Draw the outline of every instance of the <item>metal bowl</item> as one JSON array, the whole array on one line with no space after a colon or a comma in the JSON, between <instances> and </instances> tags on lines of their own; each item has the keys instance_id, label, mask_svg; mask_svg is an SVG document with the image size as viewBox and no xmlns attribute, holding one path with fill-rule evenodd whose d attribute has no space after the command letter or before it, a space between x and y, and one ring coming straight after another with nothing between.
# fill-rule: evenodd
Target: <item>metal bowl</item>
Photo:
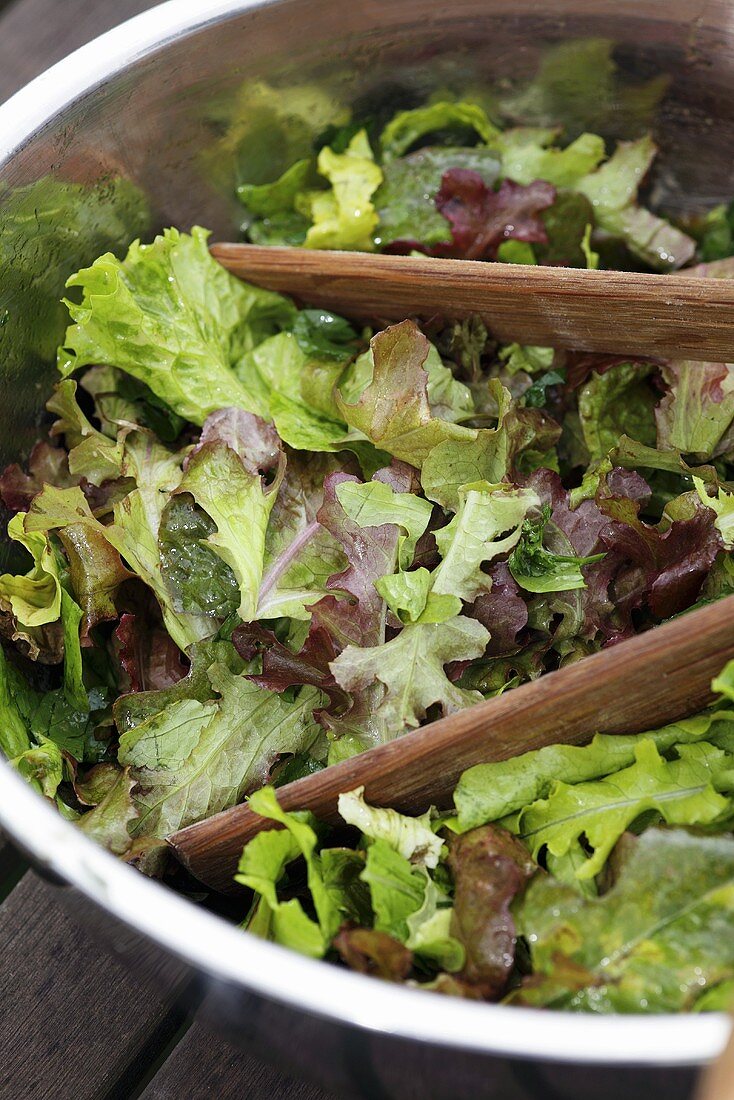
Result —
<instances>
[{"instance_id":1,"label":"metal bowl","mask_svg":"<svg viewBox=\"0 0 734 1100\"><path fill-rule=\"evenodd\" d=\"M229 238L241 214L232 195L237 177L265 181L295 157L316 125L326 129L347 103L416 102L436 88L485 87L500 81L506 91L536 70L550 44L592 36L611 38L623 73L635 82L668 73L672 79L656 125L663 151L653 199L676 209L704 207L730 198L734 71L734 21L728 0L454 0L366 0L346 6L339 0L171 0L88 45L30 84L0 109L0 463L16 457L33 443L65 319L59 300L65 276L107 248L116 249L162 225L200 223ZM3 763L0 767L0 824L57 887L60 901L158 989L195 990L204 1021L260 1056L284 1064L345 1095L400 1098L529 1097L642 1097L664 1088L670 1100L689 1095L696 1071L722 1049L728 1027L722 1015L601 1018L469 1003L392 986L310 960L253 938L119 863L62 820ZM606 135L626 137L639 122L616 84L598 101L570 100L570 128L603 119Z\"/></svg>"}]
</instances>

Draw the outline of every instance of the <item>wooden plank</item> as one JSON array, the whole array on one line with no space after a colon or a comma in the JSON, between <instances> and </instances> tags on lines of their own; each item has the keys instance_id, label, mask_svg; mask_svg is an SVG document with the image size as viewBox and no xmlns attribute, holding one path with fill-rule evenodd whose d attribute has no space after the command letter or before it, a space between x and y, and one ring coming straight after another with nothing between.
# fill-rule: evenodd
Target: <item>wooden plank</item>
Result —
<instances>
[{"instance_id":1,"label":"wooden plank","mask_svg":"<svg viewBox=\"0 0 734 1100\"><path fill-rule=\"evenodd\" d=\"M152 1063L175 1035L185 1017L182 1010L155 998L139 986L112 957L86 937L63 913L53 890L30 871L0 907L0 943L2 947L0 982L0 1096L20 1100L101 1100L128 1096L146 1066Z\"/></svg>"},{"instance_id":2,"label":"wooden plank","mask_svg":"<svg viewBox=\"0 0 734 1100\"><path fill-rule=\"evenodd\" d=\"M184 1037L140 1096L140 1100L182 1100L187 1097L203 1100L209 1096L218 1100L335 1100L314 1086L265 1067L236 1050L228 1044L215 1038L203 1027L195 1025Z\"/></svg>"},{"instance_id":3,"label":"wooden plank","mask_svg":"<svg viewBox=\"0 0 734 1100\"><path fill-rule=\"evenodd\" d=\"M132 16L153 6L156 0L118 0L114 3L97 0L32 0L17 0L4 10L0 0L0 102L7 98L22 86L45 69L91 39Z\"/></svg>"}]
</instances>

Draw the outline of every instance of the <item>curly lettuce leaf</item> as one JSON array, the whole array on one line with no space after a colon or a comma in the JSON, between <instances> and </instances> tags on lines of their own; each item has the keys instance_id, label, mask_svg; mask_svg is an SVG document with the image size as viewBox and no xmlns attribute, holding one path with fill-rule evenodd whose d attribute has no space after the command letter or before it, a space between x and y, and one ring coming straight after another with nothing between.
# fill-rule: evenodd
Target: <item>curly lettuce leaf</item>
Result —
<instances>
[{"instance_id":1,"label":"curly lettuce leaf","mask_svg":"<svg viewBox=\"0 0 734 1100\"><path fill-rule=\"evenodd\" d=\"M269 336L293 323L296 308L282 296L250 286L232 276L208 254L207 232L195 226L190 236L169 228L150 245L134 242L123 262L108 253L69 279L66 286L82 289L82 304L66 301L72 320L59 355L59 370L66 376L84 365L101 364L117 367L148 385L154 394L181 416L201 426L209 413L230 405L266 415L258 394L249 392L231 369L239 358Z\"/></svg>"},{"instance_id":2,"label":"curly lettuce leaf","mask_svg":"<svg viewBox=\"0 0 734 1100\"><path fill-rule=\"evenodd\" d=\"M402 156L420 139L434 133L447 131L472 132L486 145L493 144L500 132L487 116L486 112L477 104L462 101L458 102L437 101L425 106L400 112L391 119L381 132L380 141L383 156L386 161Z\"/></svg>"},{"instance_id":3,"label":"curly lettuce leaf","mask_svg":"<svg viewBox=\"0 0 734 1100\"><path fill-rule=\"evenodd\" d=\"M599 462L618 444L621 437L626 435L645 445L654 445L656 437L654 408L656 395L647 380L653 369L649 364L621 363L602 373L593 372L589 380L581 388L577 399L581 429L591 462Z\"/></svg>"},{"instance_id":4,"label":"curly lettuce leaf","mask_svg":"<svg viewBox=\"0 0 734 1100\"><path fill-rule=\"evenodd\" d=\"M464 429L440 440L429 451L422 463L421 480L425 495L451 511L458 510L462 487L477 482L497 484L505 480L519 480L517 468L526 450L532 448L543 455L558 441L560 426L539 409L527 409L516 406L508 390L496 379L490 379L487 395L492 398L497 411L497 423L494 428Z\"/></svg>"},{"instance_id":5,"label":"curly lettuce leaf","mask_svg":"<svg viewBox=\"0 0 734 1100\"><path fill-rule=\"evenodd\" d=\"M241 597L237 579L227 562L209 546L208 541L218 528L208 514L184 496L173 496L163 510L158 537L162 575L176 611L225 619L237 610Z\"/></svg>"},{"instance_id":6,"label":"curly lettuce leaf","mask_svg":"<svg viewBox=\"0 0 734 1100\"><path fill-rule=\"evenodd\" d=\"M383 599L374 584L382 576L394 571L398 556L399 528L393 521L363 527L359 521L352 519L341 503L339 492L340 486L359 485L357 478L344 473L335 473L328 476L324 484L323 503L318 514L318 521L340 544L348 563L347 568L329 578L327 588L329 592L343 594L348 598L338 600L331 596L313 608L318 621L327 627L340 648L350 644L379 647L385 636L386 610ZM378 472L408 498L409 478L398 472L388 470Z\"/></svg>"},{"instance_id":7,"label":"curly lettuce leaf","mask_svg":"<svg viewBox=\"0 0 734 1100\"><path fill-rule=\"evenodd\" d=\"M24 524L26 513L17 513L8 523L8 534L10 538L22 545L31 557L33 564L31 570L26 574L15 575L7 574L0 575L0 601L8 607L18 624L31 630L58 621L61 615L62 591L60 576L60 562L46 534L36 531L28 531Z\"/></svg>"},{"instance_id":8,"label":"curly lettuce leaf","mask_svg":"<svg viewBox=\"0 0 734 1100\"><path fill-rule=\"evenodd\" d=\"M179 485L181 478L180 456L168 451L147 435L135 433L126 439L123 471L134 479L137 487L114 505L112 523L106 526L94 517L80 488L58 489L49 485L35 498L25 521L26 531L53 531L81 525L109 543L120 555L135 574L152 589L160 605L166 629L182 651L216 631L216 624L207 617L179 611L164 578L158 541L164 508L170 495Z\"/></svg>"},{"instance_id":9,"label":"curly lettuce leaf","mask_svg":"<svg viewBox=\"0 0 734 1100\"><path fill-rule=\"evenodd\" d=\"M715 525L722 539L725 549L731 551L734 547L734 494L720 487L715 495L709 495L701 478L693 476L693 483L703 504L712 509L716 513Z\"/></svg>"},{"instance_id":10,"label":"curly lettuce leaf","mask_svg":"<svg viewBox=\"0 0 734 1100\"><path fill-rule=\"evenodd\" d=\"M240 594L238 613L243 622L256 618L264 565L266 531L278 487L265 487L258 470L249 469L240 456L222 440L212 441L200 446L191 457L176 492L189 492L196 502L216 524L216 532L208 536L207 543L231 569L238 583Z\"/></svg>"},{"instance_id":11,"label":"curly lettuce leaf","mask_svg":"<svg viewBox=\"0 0 734 1100\"><path fill-rule=\"evenodd\" d=\"M534 974L512 1000L522 1003L580 1011L640 1013L677 1012L692 1008L705 990L732 978L734 967L734 839L691 835L683 830L648 830L631 849L615 884L602 898L587 898L550 876L536 876L515 911L518 932L528 940Z\"/></svg>"},{"instance_id":12,"label":"curly lettuce leaf","mask_svg":"<svg viewBox=\"0 0 734 1100\"><path fill-rule=\"evenodd\" d=\"M321 149L317 162L318 172L332 184L328 191L303 191L297 203L298 211L312 220L304 241L305 247L373 251L373 235L379 221L372 199L383 178L381 168L375 163L366 132L362 130L354 135L343 153L337 153L327 146Z\"/></svg>"},{"instance_id":13,"label":"curly lettuce leaf","mask_svg":"<svg viewBox=\"0 0 734 1100\"><path fill-rule=\"evenodd\" d=\"M537 495L530 489L513 489L503 486L491 486L481 482L461 489L458 511L449 524L435 533L435 539L443 561L434 570L432 591L439 595L451 595L465 601L472 601L489 588L489 578L482 568L484 564L510 551L520 539L522 527L529 509L540 504Z\"/></svg>"},{"instance_id":14,"label":"curly lettuce leaf","mask_svg":"<svg viewBox=\"0 0 734 1100\"><path fill-rule=\"evenodd\" d=\"M346 690L356 694L366 691L377 683L383 686L383 696L375 710L375 714L384 724L387 739L398 736L406 727L417 727L431 705L439 704L444 714L450 714L481 699L479 692L462 689L448 679L444 666L455 661L471 660L482 655L489 637L487 630L475 620L460 615L441 623L419 623L405 625L397 636L381 645L366 648L349 645L331 664L335 679Z\"/></svg>"},{"instance_id":15,"label":"curly lettuce leaf","mask_svg":"<svg viewBox=\"0 0 734 1100\"><path fill-rule=\"evenodd\" d=\"M389 484L376 480L364 483L344 479L336 485L336 496L346 516L362 528L378 527L384 524L398 525L404 531L399 540L399 562L402 569L408 568L412 563L417 543L426 530L433 511L432 505L421 497L413 493L395 492Z\"/></svg>"},{"instance_id":16,"label":"curly lettuce leaf","mask_svg":"<svg viewBox=\"0 0 734 1100\"><path fill-rule=\"evenodd\" d=\"M525 186L540 178L559 188L573 187L582 179L597 168L606 155L604 139L593 133L583 133L570 144L562 149L535 139L535 133L532 129L520 130L500 135L499 144L502 154L502 176ZM528 140L522 141L524 135Z\"/></svg>"},{"instance_id":17,"label":"curly lettuce leaf","mask_svg":"<svg viewBox=\"0 0 734 1100\"><path fill-rule=\"evenodd\" d=\"M691 456L698 462L703 462L724 453L732 447L732 429L734 425L734 365L683 361L672 361L662 365L661 370L667 391L655 410L658 449L678 451Z\"/></svg>"},{"instance_id":18,"label":"curly lettuce leaf","mask_svg":"<svg viewBox=\"0 0 734 1100\"><path fill-rule=\"evenodd\" d=\"M496 258L497 249L503 241L511 240L532 243L547 243L548 239L540 213L553 205L557 195L554 185L541 180L534 180L527 187L505 178L496 191L489 188L479 174L471 170L452 168L444 174L440 190L436 198L437 209L451 224L451 243L447 246L435 245L431 254L476 260Z\"/></svg>"},{"instance_id":19,"label":"curly lettuce leaf","mask_svg":"<svg viewBox=\"0 0 734 1100\"><path fill-rule=\"evenodd\" d=\"M490 825L451 839L448 861L454 884L454 904L451 929L454 935L463 946L465 953L465 964L455 979L475 996L494 1000L504 991L515 961L516 934L510 904L537 869L524 846L504 830Z\"/></svg>"},{"instance_id":20,"label":"curly lettuce leaf","mask_svg":"<svg viewBox=\"0 0 734 1100\"><path fill-rule=\"evenodd\" d=\"M443 842L430 826L430 811L418 817L403 815L392 809L374 807L367 804L364 797L364 785L339 795L338 810L341 817L349 824L359 829L362 834L373 840L381 839L412 864L435 869L441 856Z\"/></svg>"},{"instance_id":21,"label":"curly lettuce leaf","mask_svg":"<svg viewBox=\"0 0 734 1100\"><path fill-rule=\"evenodd\" d=\"M674 270L688 263L694 257L696 246L695 241L663 219L637 204L637 192L657 153L656 145L649 134L636 141L620 142L612 156L601 167L575 183L575 188L585 194L592 204L597 226L610 235L622 238L632 253L656 269L664 271Z\"/></svg>"},{"instance_id":22,"label":"curly lettuce leaf","mask_svg":"<svg viewBox=\"0 0 734 1100\"><path fill-rule=\"evenodd\" d=\"M337 460L328 455L303 455L289 454L285 477L281 483L273 506L265 540L264 567L258 598L258 619L266 619L287 616L301 620L308 619L311 606L325 595L330 577L344 568L346 563L340 542L329 527L320 522L319 512L324 502L326 478L338 468Z\"/></svg>"},{"instance_id":23,"label":"curly lettuce leaf","mask_svg":"<svg viewBox=\"0 0 734 1100\"><path fill-rule=\"evenodd\" d=\"M568 786L592 781L615 773L634 765L636 748L643 740L651 742L662 756L674 746L707 742L716 744L734 733L734 710L721 709L711 711L638 735L596 735L586 747L551 745L502 762L474 766L463 773L454 793L459 829L465 831L504 818L549 795L553 782L558 781ZM719 684L714 690L723 690Z\"/></svg>"},{"instance_id":24,"label":"curly lettuce leaf","mask_svg":"<svg viewBox=\"0 0 734 1100\"><path fill-rule=\"evenodd\" d=\"M275 793L270 786L250 795L249 804L255 812L279 823L284 828L274 834L272 830L259 835L245 847L235 880L254 889L261 895L270 912L274 939L315 958L324 955L339 927L340 915L334 896L325 884L321 858L317 850L318 838L311 824L310 814L287 813L280 808ZM298 856L302 856L306 863L308 888L316 914L316 921L308 917L297 897L282 902L278 897L276 887L287 865ZM281 839L270 839L275 835Z\"/></svg>"},{"instance_id":25,"label":"curly lettuce leaf","mask_svg":"<svg viewBox=\"0 0 734 1100\"><path fill-rule=\"evenodd\" d=\"M405 321L386 329L373 338L371 345L374 366L371 379L355 403L347 401L342 392L337 392L337 401L342 417L353 428L361 432L378 447L404 462L419 467L435 444L448 439L476 439L476 432L433 416L427 391L428 375L425 366L432 345L411 321Z\"/></svg>"},{"instance_id":26,"label":"curly lettuce leaf","mask_svg":"<svg viewBox=\"0 0 734 1100\"><path fill-rule=\"evenodd\" d=\"M137 815L130 827L131 836L159 839L241 801L245 794L263 783L277 755L306 750L320 731L313 718L313 710L322 696L313 688L303 689L294 701L259 687L242 676L233 674L226 666L216 661L207 671L211 687L218 697L203 704L184 699L147 719L143 724L125 731L121 741L121 763L129 763L137 785L132 794Z\"/></svg>"},{"instance_id":27,"label":"curly lettuce leaf","mask_svg":"<svg viewBox=\"0 0 734 1100\"><path fill-rule=\"evenodd\" d=\"M564 857L583 835L592 853L576 872L576 878L591 879L602 870L614 846L625 831L646 812L653 811L671 825L711 825L731 814L731 799L718 792L734 790L734 757L707 743L677 745L675 759L667 760L661 756L653 741L641 739L636 747L634 764L607 777L571 785L558 781L552 786L547 799L535 802L521 811L513 829L529 846L535 858L546 847L555 857Z\"/></svg>"},{"instance_id":28,"label":"curly lettuce leaf","mask_svg":"<svg viewBox=\"0 0 734 1100\"><path fill-rule=\"evenodd\" d=\"M51 435L64 435L69 454L68 461L70 474L76 478L85 478L92 484L101 485L105 480L120 477L123 453L122 442L111 438L94 428L78 404L77 395L77 382L71 379L63 379L55 388L55 392L46 404L47 410L58 417L51 429Z\"/></svg>"},{"instance_id":29,"label":"curly lettuce leaf","mask_svg":"<svg viewBox=\"0 0 734 1100\"><path fill-rule=\"evenodd\" d=\"M403 623L441 623L461 613L462 609L462 602L456 595L438 594L433 591L433 576L426 568L420 567L410 571L403 571L385 576L375 582L375 587L399 621Z\"/></svg>"}]
</instances>

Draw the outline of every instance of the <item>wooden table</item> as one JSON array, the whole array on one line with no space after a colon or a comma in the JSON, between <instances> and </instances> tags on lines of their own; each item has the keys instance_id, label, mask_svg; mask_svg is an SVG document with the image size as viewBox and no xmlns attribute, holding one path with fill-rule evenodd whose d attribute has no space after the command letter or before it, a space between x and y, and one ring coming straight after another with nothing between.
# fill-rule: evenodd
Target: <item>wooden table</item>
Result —
<instances>
[{"instance_id":1,"label":"wooden table","mask_svg":"<svg viewBox=\"0 0 734 1100\"><path fill-rule=\"evenodd\" d=\"M57 905L53 893L0 836L0 1100L198 1100L210 1096L222 1100L334 1100L312 1086L284 1076L242 1055L166 1003L151 999L110 956L103 952L70 922ZM153 5L149 0L0 0L0 102L52 63L97 34Z\"/></svg>"}]
</instances>

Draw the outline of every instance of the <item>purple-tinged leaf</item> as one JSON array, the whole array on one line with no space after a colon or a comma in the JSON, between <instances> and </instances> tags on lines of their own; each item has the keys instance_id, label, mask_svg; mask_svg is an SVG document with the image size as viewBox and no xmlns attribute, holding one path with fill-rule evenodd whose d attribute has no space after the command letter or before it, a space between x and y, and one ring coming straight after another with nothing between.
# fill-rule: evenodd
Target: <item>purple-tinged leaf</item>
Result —
<instances>
[{"instance_id":1,"label":"purple-tinged leaf","mask_svg":"<svg viewBox=\"0 0 734 1100\"><path fill-rule=\"evenodd\" d=\"M451 932L465 948L466 962L456 980L476 989L484 999L495 999L503 993L513 967L517 936L509 905L536 871L536 866L524 845L501 827L487 825L452 839L449 851L449 865L454 879L455 891Z\"/></svg>"},{"instance_id":2,"label":"purple-tinged leaf","mask_svg":"<svg viewBox=\"0 0 734 1100\"><path fill-rule=\"evenodd\" d=\"M504 240L511 239L528 242L547 243L548 238L543 220L539 216L540 212L552 206L556 198L556 189L545 181L537 180L527 186L504 180L497 191L488 186L480 174L469 169L451 169L444 173L440 190L436 198L437 209L451 223L452 241L450 245L437 244L431 250L433 254L478 260L495 258L498 246Z\"/></svg>"},{"instance_id":3,"label":"purple-tinged leaf","mask_svg":"<svg viewBox=\"0 0 734 1100\"><path fill-rule=\"evenodd\" d=\"M331 634L322 626L313 622L300 652L295 653L279 642L274 633L256 622L240 624L233 633L232 641L240 656L248 662L260 655L262 659L262 673L247 676L254 684L272 691L281 692L291 687L309 684L318 688L329 696L331 707L344 709L349 701L348 696L336 683L328 663L335 658L338 652Z\"/></svg>"}]
</instances>

